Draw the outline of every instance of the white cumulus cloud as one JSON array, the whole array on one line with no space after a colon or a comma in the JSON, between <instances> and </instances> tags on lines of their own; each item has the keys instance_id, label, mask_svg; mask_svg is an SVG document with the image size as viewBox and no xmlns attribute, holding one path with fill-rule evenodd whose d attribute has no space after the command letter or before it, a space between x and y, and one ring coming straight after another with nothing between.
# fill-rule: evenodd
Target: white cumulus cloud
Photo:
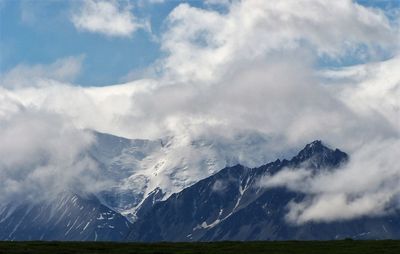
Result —
<instances>
[{"instance_id":1,"label":"white cumulus cloud","mask_svg":"<svg viewBox=\"0 0 400 254\"><path fill-rule=\"evenodd\" d=\"M168 30L162 37L162 49L170 55L162 63L165 70L175 79L179 78L184 81L201 80L209 82L218 77L223 77L229 73L258 59L267 57L271 51L283 51L299 49L312 51L316 55L320 57L324 56L336 59L347 56L358 58L366 58L375 56L380 47L391 49L397 47L399 37L397 29L391 25L384 13L375 9L370 9L348 0L330 1L317 0L311 1L306 0L298 1L271 1L255 0L253 1L233 1L228 7L228 11L221 13L211 9L202 9L193 7L188 4L181 4L171 12L168 18Z\"/></svg>"},{"instance_id":2,"label":"white cumulus cloud","mask_svg":"<svg viewBox=\"0 0 400 254\"><path fill-rule=\"evenodd\" d=\"M113 37L130 37L137 30L145 27L144 23L137 19L132 12L132 6L129 2L117 0L106 1L102 0L84 0L82 5L76 8L75 13L73 13L71 20L77 29L94 33L98 33Z\"/></svg>"}]
</instances>

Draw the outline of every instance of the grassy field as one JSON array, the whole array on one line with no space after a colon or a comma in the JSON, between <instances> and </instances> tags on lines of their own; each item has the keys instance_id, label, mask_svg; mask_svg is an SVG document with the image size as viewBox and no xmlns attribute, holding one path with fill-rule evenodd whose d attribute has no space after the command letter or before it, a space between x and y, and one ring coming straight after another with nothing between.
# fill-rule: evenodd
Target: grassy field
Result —
<instances>
[{"instance_id":1,"label":"grassy field","mask_svg":"<svg viewBox=\"0 0 400 254\"><path fill-rule=\"evenodd\" d=\"M140 253L151 253L155 254L174 253L242 253L254 254L257 253L280 254L289 253L293 254L297 253L312 254L317 253L348 254L353 253L370 254L400 253L400 241L357 241L346 240L342 241L312 241L306 242L302 241L268 242L225 242L203 243L157 243L151 244L129 243L109 243L105 242L101 243L87 242L0 242L0 254L22 253L29 254L70 254L75 253L80 254L115 253L122 254L127 253L131 254Z\"/></svg>"}]
</instances>

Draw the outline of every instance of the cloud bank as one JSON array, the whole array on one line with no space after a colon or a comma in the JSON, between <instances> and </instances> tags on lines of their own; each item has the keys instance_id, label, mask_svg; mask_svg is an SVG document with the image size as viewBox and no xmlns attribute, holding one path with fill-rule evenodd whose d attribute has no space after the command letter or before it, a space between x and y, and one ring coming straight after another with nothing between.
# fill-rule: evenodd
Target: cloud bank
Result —
<instances>
[{"instance_id":1,"label":"cloud bank","mask_svg":"<svg viewBox=\"0 0 400 254\"><path fill-rule=\"evenodd\" d=\"M351 155L350 163L335 173L311 176L306 169L295 171L286 170L265 182L266 187L279 185L308 194L305 202L288 204L288 221L298 223L347 219L368 215L382 215L397 208L399 172L395 159L399 153L400 121L399 117L400 77L396 70L400 64L399 49L399 29L396 22L390 22L382 11L361 6L351 1L283 1L276 3L265 1L234 1L228 4L226 12L218 12L212 8L202 9L185 4L178 5L169 15L160 43L166 55L158 60L153 67L162 73L158 78L138 80L115 86L85 88L69 84L75 71L51 71L65 69L54 63L47 66L17 67L5 75L0 84L0 105L0 122L4 135L0 136L0 144L9 144L10 137L28 135L27 140L18 141L13 151L2 145L4 154L26 148L31 160L18 157L0 169L2 180L17 178L19 168L42 169L41 161L36 161L37 155L48 154L44 160L53 173L39 173L49 180L49 185L22 178L20 185L49 190L58 175L68 182L62 186L75 186L75 177L92 172L90 162L81 155L91 142L82 129L91 129L133 138L158 138L168 136L185 136L189 141L201 138L212 140L222 138L234 142L238 134L244 131L261 133L271 141L264 152L273 154L301 147L312 140L321 139L332 146L340 148ZM81 29L113 36L130 36L137 28L128 6L121 6L119 2L85 1L85 8L74 18ZM347 67L322 69L316 66L319 60L326 58L338 62L352 57L363 64ZM62 148L70 140L74 140L67 150L67 159L60 155ZM14 133L21 125L23 118L29 123L21 133ZM48 132L50 142L41 142ZM79 177L89 182L96 178ZM29 80L38 80L30 85ZM65 176L70 171L72 178Z\"/></svg>"},{"instance_id":2,"label":"cloud bank","mask_svg":"<svg viewBox=\"0 0 400 254\"><path fill-rule=\"evenodd\" d=\"M286 51L295 50L312 51L312 56L324 56L339 59L344 56L351 56L357 58L369 58L374 56L382 47L390 50L398 44L398 35L382 12L375 9L368 9L362 6L346 0L329 3L319 0L305 1L281 1L277 3L269 1L234 1L230 4L226 13L196 8L186 4L181 4L171 12L168 18L169 30L162 37L162 48L170 54L163 62L163 68L175 79L180 79L184 81L201 80L209 82L217 77L224 77L233 71L259 59L268 58L268 54L274 51Z\"/></svg>"},{"instance_id":3,"label":"cloud bank","mask_svg":"<svg viewBox=\"0 0 400 254\"><path fill-rule=\"evenodd\" d=\"M48 112L26 108L11 99L0 95L1 100L0 115L0 155L1 159L0 166L0 179L1 183L0 190L0 201L3 205L10 202L15 203L27 201L34 202L47 201L53 199L59 194L69 191L82 195L94 193L105 186L106 181L101 181L98 175L97 165L86 153L94 138L90 134L77 129L62 116Z\"/></svg>"},{"instance_id":4,"label":"cloud bank","mask_svg":"<svg viewBox=\"0 0 400 254\"><path fill-rule=\"evenodd\" d=\"M286 169L272 176L264 177L261 181L261 185L267 188L278 187L285 187L293 191L305 193L307 198L301 202L292 202L288 204L289 211L286 218L290 223L300 224L311 221L324 222L329 222L337 220L343 220L356 218L364 216L376 216L389 214L399 208L400 189L399 185L400 177L400 167L397 166L398 156L400 152L400 142L398 138L373 141L367 144L353 153L350 162L336 171L323 171L313 175L310 169Z\"/></svg>"}]
</instances>

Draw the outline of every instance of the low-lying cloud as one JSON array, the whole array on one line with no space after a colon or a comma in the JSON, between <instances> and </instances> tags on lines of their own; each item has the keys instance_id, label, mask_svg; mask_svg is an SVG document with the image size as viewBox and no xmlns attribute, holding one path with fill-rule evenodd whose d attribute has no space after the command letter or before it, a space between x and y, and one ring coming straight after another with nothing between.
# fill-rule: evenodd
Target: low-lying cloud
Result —
<instances>
[{"instance_id":1,"label":"low-lying cloud","mask_svg":"<svg viewBox=\"0 0 400 254\"><path fill-rule=\"evenodd\" d=\"M289 211L285 218L291 223L300 224L311 221L324 222L329 222L337 220L343 220L356 218L364 216L378 216L387 214L399 209L400 193L400 166L398 166L398 154L400 154L400 141L397 137L392 139L370 141L361 148L352 153L350 161L345 165L334 171L321 171L314 174L309 169L285 169L274 175L265 177L259 182L264 188L285 187L292 191L299 192L306 194L305 200L298 202L291 201L288 205Z\"/></svg>"},{"instance_id":2,"label":"low-lying cloud","mask_svg":"<svg viewBox=\"0 0 400 254\"><path fill-rule=\"evenodd\" d=\"M96 163L88 156L87 151L94 138L87 132L75 128L65 117L49 112L27 108L6 97L1 97L0 120L0 179L1 183L0 190L0 203L3 204L28 201L35 202L49 200L64 192L71 192L82 195L90 193L96 193L106 182L99 177Z\"/></svg>"}]
</instances>

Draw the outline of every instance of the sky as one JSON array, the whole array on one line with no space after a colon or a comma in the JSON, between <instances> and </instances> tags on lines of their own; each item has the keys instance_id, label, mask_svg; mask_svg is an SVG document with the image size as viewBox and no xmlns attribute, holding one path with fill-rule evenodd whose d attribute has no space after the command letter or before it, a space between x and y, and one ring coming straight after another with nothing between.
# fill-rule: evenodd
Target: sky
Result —
<instances>
[{"instance_id":1,"label":"sky","mask_svg":"<svg viewBox=\"0 0 400 254\"><path fill-rule=\"evenodd\" d=\"M117 1L88 0L76 1L22 1L0 0L0 157L6 159L0 163L1 200L28 193L40 193L41 188L54 189L74 185L104 188L90 176L97 170L90 159L80 156L94 140L85 130L89 129L126 137L154 139L169 136L185 137L187 141L203 138L215 141L222 137L234 141L238 133L259 133L271 140L265 153L293 150L317 139L348 152L353 159L337 173L311 175L307 168L294 172L290 168L274 179L267 177L261 185L265 187L280 185L310 195L306 202L289 204L288 222L303 223L311 220L324 221L348 219L368 214L379 215L388 213L400 207L400 170L397 157L400 152L400 53L400 0L327 1L323 0L275 1L252 0L248 1L211 0L203 1L167 1L159 0ZM52 186L60 178L64 184ZM323 188L328 181L330 188Z\"/></svg>"},{"instance_id":2,"label":"sky","mask_svg":"<svg viewBox=\"0 0 400 254\"><path fill-rule=\"evenodd\" d=\"M19 64L33 65L38 64L48 64L62 58L73 56L83 56L84 58L81 74L74 80L77 84L85 86L100 86L114 84L128 79L130 72L139 72L155 61L162 53L160 49L159 37L163 30L163 21L172 9L178 5L179 1L121 1L113 3L105 3L105 9L115 7L117 12L127 10L129 13L126 24L121 24L121 31L114 33L110 30L85 29L78 25L73 18L83 6L91 8L82 1L43 0L37 1L31 0L21 1L1 0L1 32L0 43L1 55L0 70L2 74ZM200 1L190 3L194 6L203 5ZM87 9L89 16L91 10ZM109 26L115 26L111 22Z\"/></svg>"},{"instance_id":3,"label":"sky","mask_svg":"<svg viewBox=\"0 0 400 254\"><path fill-rule=\"evenodd\" d=\"M108 7L114 6L118 12L129 11L127 24L121 24L123 31L113 33L111 29L84 28L83 24L79 25L74 17L80 14L79 9L83 6L88 7L86 15L90 15L89 2L86 4L82 1L42 0L38 1L28 0L2 0L0 6L0 48L1 52L0 73L5 73L20 64L33 65L42 64L46 65L66 57L83 57L80 73L74 79L75 83L84 86L100 86L109 85L137 78L143 76L142 72L165 53L162 49L161 38L166 29L165 20L170 12L179 5L186 2L193 6L222 12L226 11L222 0L220 5L201 1L152 1L144 0L111 2ZM359 4L378 8L388 13L399 8L399 1L393 0L383 0L373 1L359 0ZM344 57L340 60L321 57L318 64L326 66L333 65L337 66L356 63L361 61L352 57Z\"/></svg>"}]
</instances>

